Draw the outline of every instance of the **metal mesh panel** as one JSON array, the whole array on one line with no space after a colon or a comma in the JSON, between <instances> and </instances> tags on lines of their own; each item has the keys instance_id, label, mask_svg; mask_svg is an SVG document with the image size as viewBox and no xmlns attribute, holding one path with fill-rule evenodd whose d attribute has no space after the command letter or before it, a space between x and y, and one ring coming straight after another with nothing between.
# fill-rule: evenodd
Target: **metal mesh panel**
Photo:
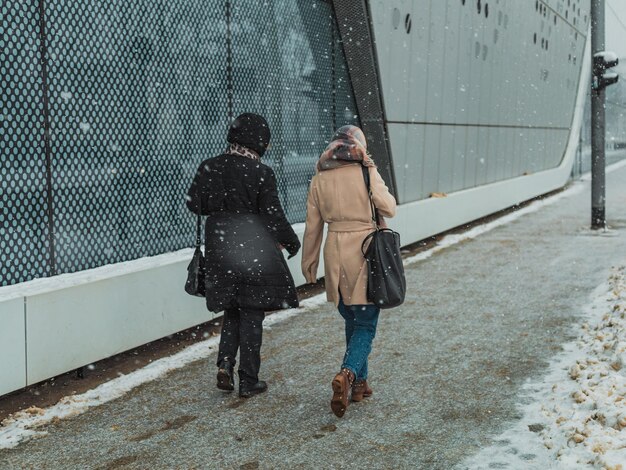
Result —
<instances>
[{"instance_id":1,"label":"metal mesh panel","mask_svg":"<svg viewBox=\"0 0 626 470\"><path fill-rule=\"evenodd\" d=\"M46 275L48 271L48 235L46 211L46 177L43 129L41 70L39 65L38 36L38 14L35 2L3 2L0 8L2 21L0 21L0 286L3 286Z\"/></svg>"},{"instance_id":2,"label":"metal mesh panel","mask_svg":"<svg viewBox=\"0 0 626 470\"><path fill-rule=\"evenodd\" d=\"M229 119L243 111L265 114L273 131L272 147L264 160L276 169L282 201L291 222L304 221L306 190L317 159L336 126L355 121L355 110L343 55L329 2L230 0L210 2L199 0L113 0L109 2L69 2L65 0L46 0L43 14L47 27L39 31L39 12L25 1L2 6L0 66L2 70L0 123L3 160L0 164L0 257L0 285L7 285L50 274L72 272L189 247L194 243L194 218L185 207L184 195L200 161L223 152ZM50 124L50 152L44 152L44 121ZM42 67L38 46L47 46L47 68ZM42 105L44 96L49 100L48 121ZM48 244L48 226L53 227L53 245ZM49 263L51 247L56 252L55 263ZM46 174L51 174L51 188L46 187ZM42 76L48 86L43 93Z\"/></svg>"},{"instance_id":3,"label":"metal mesh panel","mask_svg":"<svg viewBox=\"0 0 626 470\"><path fill-rule=\"evenodd\" d=\"M336 99L335 104L335 129L344 125L349 124L360 126L360 123L349 74L349 72L340 38L340 35L335 22L333 32L334 40L334 95Z\"/></svg>"},{"instance_id":4,"label":"metal mesh panel","mask_svg":"<svg viewBox=\"0 0 626 470\"><path fill-rule=\"evenodd\" d=\"M227 118L224 74L226 59L223 9L207 8L204 1L122 1L85 3L55 0L47 3L49 50L49 72L53 157L53 184L55 240L58 272L68 272L183 248L193 241L193 221L184 205L184 195L198 163L220 150Z\"/></svg>"},{"instance_id":5,"label":"metal mesh panel","mask_svg":"<svg viewBox=\"0 0 626 470\"><path fill-rule=\"evenodd\" d=\"M354 121L354 108L346 77L345 63L340 71L341 87L337 90L337 81L333 82L337 68L333 60L334 52L339 48L331 4L320 2L281 0L267 2L262 9L256 0L234 0L232 6L233 82L234 87L233 112L235 116L244 111L256 112L267 117L272 131L272 145L264 160L276 171L281 201L291 222L303 221L306 213L305 203L309 180L314 173L317 159L334 131L335 126ZM335 114L340 100L342 109L341 116ZM345 107L350 109L349 121L345 120ZM339 54L338 62L343 56Z\"/></svg>"}]
</instances>

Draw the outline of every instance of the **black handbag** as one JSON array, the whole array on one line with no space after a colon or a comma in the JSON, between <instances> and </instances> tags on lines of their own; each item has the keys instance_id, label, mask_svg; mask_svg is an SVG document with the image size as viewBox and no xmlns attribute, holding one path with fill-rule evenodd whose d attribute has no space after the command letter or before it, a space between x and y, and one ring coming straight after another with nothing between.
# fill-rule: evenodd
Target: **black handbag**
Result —
<instances>
[{"instance_id":1,"label":"black handbag","mask_svg":"<svg viewBox=\"0 0 626 470\"><path fill-rule=\"evenodd\" d=\"M406 290L406 282L400 247L400 237L399 233L387 228L380 228L378 222L378 215L373 200L368 169L363 166L362 170L370 201L373 222L376 226L376 230L369 234L362 242L361 250L368 266L367 291L367 299L382 309L397 307L404 302ZM369 240L370 243L366 251L365 246Z\"/></svg>"},{"instance_id":2,"label":"black handbag","mask_svg":"<svg viewBox=\"0 0 626 470\"><path fill-rule=\"evenodd\" d=\"M202 243L201 236L201 216L197 214L196 240L196 244L194 254L187 268L188 273L185 287L185 291L192 296L205 297L205 262L201 247Z\"/></svg>"}]
</instances>

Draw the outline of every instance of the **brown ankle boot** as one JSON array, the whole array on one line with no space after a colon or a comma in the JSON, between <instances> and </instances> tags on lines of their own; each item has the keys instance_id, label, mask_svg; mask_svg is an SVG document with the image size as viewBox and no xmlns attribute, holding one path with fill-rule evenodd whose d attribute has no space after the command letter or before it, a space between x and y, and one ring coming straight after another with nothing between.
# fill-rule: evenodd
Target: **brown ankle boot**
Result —
<instances>
[{"instance_id":1,"label":"brown ankle boot","mask_svg":"<svg viewBox=\"0 0 626 470\"><path fill-rule=\"evenodd\" d=\"M352 386L352 401L356 402L360 402L365 398L372 397L373 391L369 386L366 380L356 380Z\"/></svg>"},{"instance_id":2,"label":"brown ankle boot","mask_svg":"<svg viewBox=\"0 0 626 470\"><path fill-rule=\"evenodd\" d=\"M341 369L340 373L335 376L332 382L333 396L331 400L331 408L334 414L339 417L343 416L348 406L349 400L349 396L354 378L354 374L347 369Z\"/></svg>"}]
</instances>

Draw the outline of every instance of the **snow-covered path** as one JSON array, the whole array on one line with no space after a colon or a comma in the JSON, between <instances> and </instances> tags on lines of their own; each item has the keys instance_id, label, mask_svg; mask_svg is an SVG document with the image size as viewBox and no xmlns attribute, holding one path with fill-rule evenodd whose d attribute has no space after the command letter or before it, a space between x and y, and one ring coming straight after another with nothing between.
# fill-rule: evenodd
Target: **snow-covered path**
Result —
<instances>
[{"instance_id":1,"label":"snow-covered path","mask_svg":"<svg viewBox=\"0 0 626 470\"><path fill-rule=\"evenodd\" d=\"M505 224L494 223L487 232L473 238L442 243L448 247L417 258L406 270L410 290L405 306L383 313L370 368L375 395L369 401L349 407L346 417L339 421L329 411L330 381L342 358L342 323L332 306L321 305L271 325L264 338L262 374L270 383L269 394L245 401L215 390L213 356L174 369L120 397L70 419L57 421L37 429L47 434L0 453L0 468L73 468L78 467L129 468L402 468L434 469L469 466L476 468L567 468L568 460L593 450L595 428L578 426L589 416L584 402L608 396L611 383L601 379L592 391L588 381L604 372L587 361L575 381L576 369L562 371L554 360L583 330L576 326L586 322L590 333L604 317L585 307L592 297L606 302L597 286L605 286L613 265L626 263L626 167L608 175L608 215L616 230L599 234L590 232L588 182L554 201ZM586 397L573 417L574 404L556 395L537 395L556 373L557 388L569 393L577 386ZM540 404L553 415L528 415L519 403ZM606 413L602 433L619 420L617 406ZM570 439L574 432L584 437L577 448ZM555 460L561 444L570 441L559 461ZM509 429L527 430L504 437ZM515 459L501 460L501 456L515 453ZM614 458L608 448L603 457ZM544 444L552 439L552 450Z\"/></svg>"},{"instance_id":2,"label":"snow-covered path","mask_svg":"<svg viewBox=\"0 0 626 470\"><path fill-rule=\"evenodd\" d=\"M532 381L524 385L520 407L523 417L498 437L494 444L483 449L460 467L475 470L487 468L565 469L596 468L611 470L622 470L626 465L626 374L624 368L626 357L626 266L622 264L612 269L608 280L595 290L592 301L585 309L584 320L574 328L578 337L564 346L563 351L552 360L548 373L540 381Z\"/></svg>"}]
</instances>

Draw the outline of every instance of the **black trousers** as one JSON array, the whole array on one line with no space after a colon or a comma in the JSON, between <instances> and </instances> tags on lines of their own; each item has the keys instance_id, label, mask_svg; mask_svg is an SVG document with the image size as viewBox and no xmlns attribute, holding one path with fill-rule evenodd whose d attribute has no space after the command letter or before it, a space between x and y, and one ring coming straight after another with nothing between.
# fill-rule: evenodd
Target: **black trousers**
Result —
<instances>
[{"instance_id":1,"label":"black trousers","mask_svg":"<svg viewBox=\"0 0 626 470\"><path fill-rule=\"evenodd\" d=\"M262 324L265 314L263 310L236 308L227 308L224 313L221 337L217 361L217 366L222 367L225 363L236 364L236 357L238 349L240 350L240 361L238 370L240 381L250 385L257 383L261 360L260 351L262 344Z\"/></svg>"}]
</instances>

